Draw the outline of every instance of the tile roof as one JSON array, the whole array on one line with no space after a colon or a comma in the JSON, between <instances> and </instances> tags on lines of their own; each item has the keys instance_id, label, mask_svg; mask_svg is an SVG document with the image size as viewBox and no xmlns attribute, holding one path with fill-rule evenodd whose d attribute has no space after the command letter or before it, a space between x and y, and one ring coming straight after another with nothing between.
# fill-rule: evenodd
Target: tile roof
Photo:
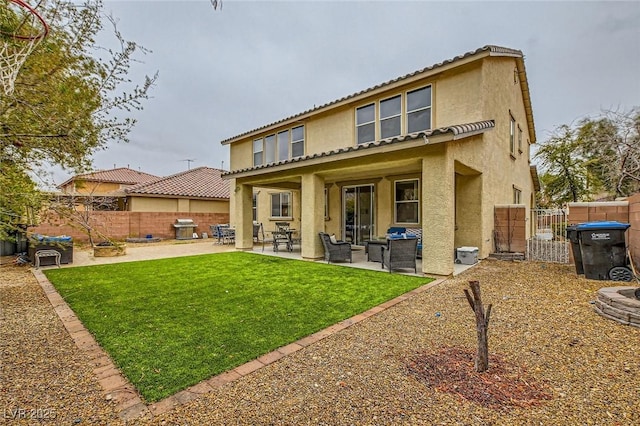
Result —
<instances>
[{"instance_id":1,"label":"tile roof","mask_svg":"<svg viewBox=\"0 0 640 426\"><path fill-rule=\"evenodd\" d=\"M465 53L444 61L402 76L377 85L347 96L341 98L286 118L227 139L221 141L221 144L225 145L249 135L284 123L335 105L368 93L375 90L410 78L426 72L431 71L476 55L487 52L491 56L509 56L524 59L522 51L504 47L492 45L486 45L484 47ZM526 78L522 80L523 90L527 95L524 103L530 102L528 95L528 87ZM523 71L522 76L526 77L524 70L524 65L522 65ZM532 138L534 143L536 138Z\"/></svg>"},{"instance_id":2,"label":"tile roof","mask_svg":"<svg viewBox=\"0 0 640 426\"><path fill-rule=\"evenodd\" d=\"M445 134L449 134L453 135L453 140L459 139L482 133L495 127L495 120L485 120L477 122L456 125L438 128L406 135L348 147L338 149L326 152L312 154L281 161L243 169L235 170L223 173L224 177L255 170L263 169L280 165L294 163L321 157L328 157L342 153L366 150L367 149L410 141L422 138L426 140L430 137Z\"/></svg>"},{"instance_id":3,"label":"tile roof","mask_svg":"<svg viewBox=\"0 0 640 426\"><path fill-rule=\"evenodd\" d=\"M147 173L124 167L106 170L99 170L94 172L76 175L59 185L58 188L62 188L72 181L91 181L115 183L128 184L132 185L151 181L159 179L159 176L152 175Z\"/></svg>"},{"instance_id":4,"label":"tile roof","mask_svg":"<svg viewBox=\"0 0 640 426\"><path fill-rule=\"evenodd\" d=\"M207 167L199 167L193 169L162 178L149 182L136 185L125 189L126 193L132 195L147 195L168 196L198 198L207 198L230 199L229 185L228 181L222 180L221 174L225 171Z\"/></svg>"}]
</instances>

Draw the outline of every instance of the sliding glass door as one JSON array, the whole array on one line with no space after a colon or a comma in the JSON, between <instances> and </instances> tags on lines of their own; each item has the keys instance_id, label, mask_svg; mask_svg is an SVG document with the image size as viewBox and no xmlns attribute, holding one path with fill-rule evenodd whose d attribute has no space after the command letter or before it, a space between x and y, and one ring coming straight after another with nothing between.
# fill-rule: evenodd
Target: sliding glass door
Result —
<instances>
[{"instance_id":1,"label":"sliding glass door","mask_svg":"<svg viewBox=\"0 0 640 426\"><path fill-rule=\"evenodd\" d=\"M364 241L372 238L375 234L374 201L374 185L361 185L357 186L343 187L343 234L345 241L358 245L364 245Z\"/></svg>"}]
</instances>

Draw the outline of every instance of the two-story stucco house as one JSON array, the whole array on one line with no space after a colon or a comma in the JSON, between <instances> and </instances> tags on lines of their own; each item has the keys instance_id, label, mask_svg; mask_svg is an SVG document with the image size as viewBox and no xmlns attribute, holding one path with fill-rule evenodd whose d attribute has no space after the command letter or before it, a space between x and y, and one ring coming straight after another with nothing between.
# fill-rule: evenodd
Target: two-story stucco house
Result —
<instances>
[{"instance_id":1,"label":"two-story stucco house","mask_svg":"<svg viewBox=\"0 0 640 426\"><path fill-rule=\"evenodd\" d=\"M302 258L323 258L323 247L317 232L326 231L360 246L371 237L384 236L388 227L397 226L422 229L422 271L427 274L448 275L453 272L455 247L478 246L481 259L493 251L494 205L523 204L529 209L534 201L534 176L530 163L530 145L536 141L530 96L522 51L496 46L487 46L467 53L223 141L230 146L231 169L223 176L231 181L231 214L236 226L236 249L247 250L252 248L252 220L263 222L267 231L274 221L288 220L300 231Z\"/></svg>"}]
</instances>

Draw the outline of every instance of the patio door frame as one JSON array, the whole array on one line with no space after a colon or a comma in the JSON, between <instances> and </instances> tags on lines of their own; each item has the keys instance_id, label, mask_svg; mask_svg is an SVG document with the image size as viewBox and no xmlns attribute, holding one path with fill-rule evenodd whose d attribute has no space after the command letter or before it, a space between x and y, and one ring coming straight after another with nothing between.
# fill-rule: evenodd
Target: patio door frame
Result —
<instances>
[{"instance_id":1,"label":"patio door frame","mask_svg":"<svg viewBox=\"0 0 640 426\"><path fill-rule=\"evenodd\" d=\"M364 245L364 241L370 239L376 234L375 229L375 184L371 183L370 184L348 185L342 187L342 222L341 226L343 239L350 242L354 245ZM353 224L348 224L347 199L347 195L349 191L354 191L354 207ZM370 195L368 205L361 205L361 189L367 188ZM352 225L352 231L348 231L347 226ZM366 223L361 222L365 219Z\"/></svg>"}]
</instances>

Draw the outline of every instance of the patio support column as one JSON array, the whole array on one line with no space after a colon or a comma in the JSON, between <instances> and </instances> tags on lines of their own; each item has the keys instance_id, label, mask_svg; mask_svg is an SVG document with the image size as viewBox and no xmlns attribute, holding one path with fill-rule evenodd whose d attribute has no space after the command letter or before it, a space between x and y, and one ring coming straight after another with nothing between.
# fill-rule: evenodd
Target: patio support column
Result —
<instances>
[{"instance_id":1,"label":"patio support column","mask_svg":"<svg viewBox=\"0 0 640 426\"><path fill-rule=\"evenodd\" d=\"M301 254L303 258L310 259L318 259L324 257L324 250L320 239L318 233L324 230L324 179L316 174L306 174L302 176L301 185L301 236L302 240L301 249Z\"/></svg>"},{"instance_id":2,"label":"patio support column","mask_svg":"<svg viewBox=\"0 0 640 426\"><path fill-rule=\"evenodd\" d=\"M249 251L253 249L253 188L251 185L239 184L236 180L236 185L230 187L234 192L233 197L235 201L234 224L235 222L235 245L236 249Z\"/></svg>"},{"instance_id":3,"label":"patio support column","mask_svg":"<svg viewBox=\"0 0 640 426\"><path fill-rule=\"evenodd\" d=\"M453 160L448 159L446 147L442 154L424 157L422 161L422 177L421 200L422 222L422 240L423 250L422 267L423 273L448 276L452 274L454 269L455 202L455 173Z\"/></svg>"}]
</instances>

